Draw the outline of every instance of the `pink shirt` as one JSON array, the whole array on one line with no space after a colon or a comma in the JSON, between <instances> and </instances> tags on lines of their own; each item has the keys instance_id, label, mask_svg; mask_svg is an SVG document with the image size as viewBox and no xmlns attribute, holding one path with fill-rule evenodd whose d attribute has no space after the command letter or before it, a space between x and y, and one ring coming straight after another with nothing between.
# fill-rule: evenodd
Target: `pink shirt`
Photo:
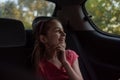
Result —
<instances>
[{"instance_id":1,"label":"pink shirt","mask_svg":"<svg viewBox=\"0 0 120 80\"><path fill-rule=\"evenodd\" d=\"M46 80L69 80L69 78L64 68L65 67L61 67L60 69L55 66L55 65L50 62L49 62L46 60L42 60L41 63L42 64L40 64L39 65L39 71L38 75L40 75L44 77L45 79ZM74 62L78 57L78 55L76 54L77 53L72 50L66 50L65 53L66 53L66 57L69 63L72 65ZM42 66L42 68L41 70L40 65L43 65Z\"/></svg>"}]
</instances>

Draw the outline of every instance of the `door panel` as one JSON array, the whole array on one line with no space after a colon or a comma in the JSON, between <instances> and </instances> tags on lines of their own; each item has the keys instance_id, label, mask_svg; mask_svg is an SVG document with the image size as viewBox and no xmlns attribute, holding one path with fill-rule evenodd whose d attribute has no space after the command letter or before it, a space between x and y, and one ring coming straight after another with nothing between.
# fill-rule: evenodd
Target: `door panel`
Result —
<instances>
[{"instance_id":1,"label":"door panel","mask_svg":"<svg viewBox=\"0 0 120 80\"><path fill-rule=\"evenodd\" d=\"M89 59L90 63L91 61L92 67L93 67L98 78L98 80L118 80L118 79L120 76L120 61L119 63L120 59L119 57L120 53L120 39L118 38L113 37L102 34L95 31L77 31L76 34L79 40L80 44L86 53L85 53Z\"/></svg>"}]
</instances>

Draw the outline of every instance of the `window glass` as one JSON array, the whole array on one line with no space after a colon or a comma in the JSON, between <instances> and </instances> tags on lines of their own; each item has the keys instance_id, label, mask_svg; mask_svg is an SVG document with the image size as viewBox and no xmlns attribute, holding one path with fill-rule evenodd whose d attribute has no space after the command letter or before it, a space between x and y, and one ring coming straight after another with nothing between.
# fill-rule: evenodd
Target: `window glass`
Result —
<instances>
[{"instance_id":1,"label":"window glass","mask_svg":"<svg viewBox=\"0 0 120 80\"><path fill-rule=\"evenodd\" d=\"M108 33L119 35L120 35L120 0L87 0L85 6L87 11L89 15L92 15L92 18L91 19L98 28L99 29Z\"/></svg>"},{"instance_id":2,"label":"window glass","mask_svg":"<svg viewBox=\"0 0 120 80\"><path fill-rule=\"evenodd\" d=\"M29 29L33 28L31 26L33 19L37 16L52 16L53 12L55 8L55 4L54 3L43 0L0 0L0 17L3 18L11 18L15 19L20 20L24 23L25 29Z\"/></svg>"}]
</instances>

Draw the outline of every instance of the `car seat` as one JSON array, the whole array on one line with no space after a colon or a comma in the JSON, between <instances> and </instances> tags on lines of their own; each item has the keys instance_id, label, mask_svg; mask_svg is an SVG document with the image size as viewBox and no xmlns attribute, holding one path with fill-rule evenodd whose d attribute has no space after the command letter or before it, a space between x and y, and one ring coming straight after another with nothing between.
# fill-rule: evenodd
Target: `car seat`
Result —
<instances>
[{"instance_id":1,"label":"car seat","mask_svg":"<svg viewBox=\"0 0 120 80\"><path fill-rule=\"evenodd\" d=\"M26 42L26 38L25 33L24 26L22 22L18 20L5 18L0 18L0 62L8 64L10 64L18 66L23 66L25 64L24 61L25 60L24 57L25 59L24 52L24 46Z\"/></svg>"},{"instance_id":2,"label":"car seat","mask_svg":"<svg viewBox=\"0 0 120 80\"><path fill-rule=\"evenodd\" d=\"M70 26L69 24L67 25L63 25L63 27L66 33L66 47L67 49L71 49L77 52L80 57L79 60L81 70L84 80L97 80L96 76L92 68L91 67L91 66L87 58L84 53L86 52L82 49L82 48L74 32L74 31L71 30L67 27ZM36 23L40 20L46 20L50 18L51 17L43 16L38 16L40 17L36 17L33 21L32 26L34 30L36 26Z\"/></svg>"}]
</instances>

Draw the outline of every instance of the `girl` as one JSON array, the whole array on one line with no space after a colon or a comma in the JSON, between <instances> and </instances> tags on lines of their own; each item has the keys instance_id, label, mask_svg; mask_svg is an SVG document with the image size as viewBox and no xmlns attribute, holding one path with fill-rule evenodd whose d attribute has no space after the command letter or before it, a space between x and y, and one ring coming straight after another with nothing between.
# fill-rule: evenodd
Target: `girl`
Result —
<instances>
[{"instance_id":1,"label":"girl","mask_svg":"<svg viewBox=\"0 0 120 80\"><path fill-rule=\"evenodd\" d=\"M80 70L78 62L78 55L72 50L65 50L66 46L65 39L66 35L63 29L63 27L59 20L55 18L51 18L51 19L44 21L40 21L38 22L34 32L35 38L35 44L33 52L33 58L36 72L38 76L42 76L42 79L45 80L83 80Z\"/></svg>"}]
</instances>

